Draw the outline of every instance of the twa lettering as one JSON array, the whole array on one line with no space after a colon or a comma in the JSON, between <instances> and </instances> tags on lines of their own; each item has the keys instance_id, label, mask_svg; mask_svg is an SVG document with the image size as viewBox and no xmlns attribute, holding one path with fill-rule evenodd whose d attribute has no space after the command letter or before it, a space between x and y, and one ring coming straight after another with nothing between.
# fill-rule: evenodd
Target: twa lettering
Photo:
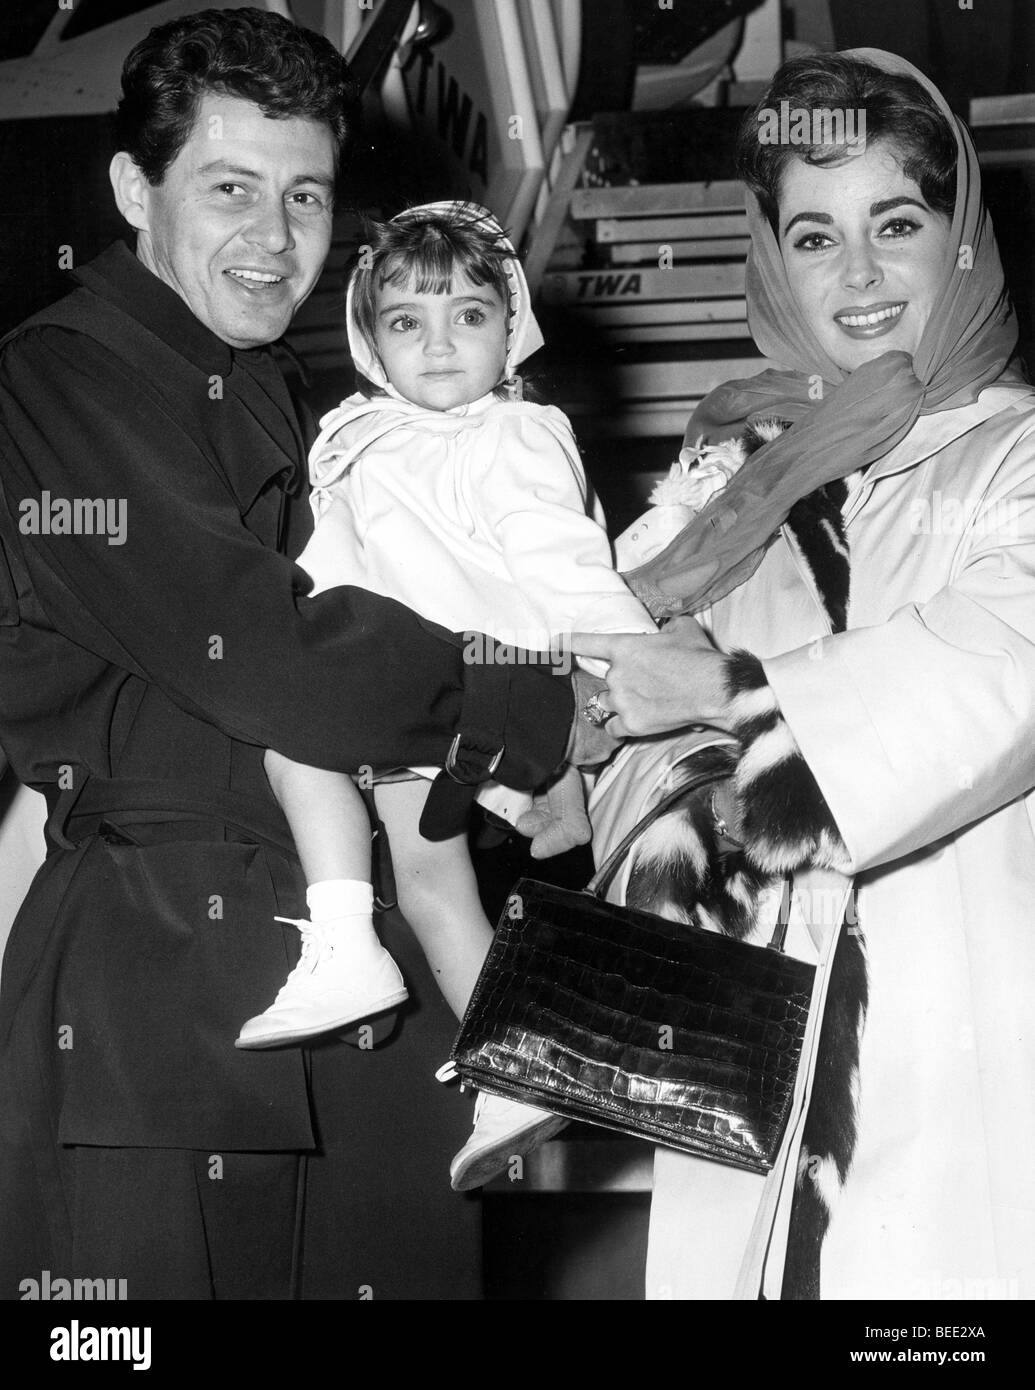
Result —
<instances>
[{"instance_id":1,"label":"twa lettering","mask_svg":"<svg viewBox=\"0 0 1035 1390\"><path fill-rule=\"evenodd\" d=\"M414 45L401 71L414 83L413 102L418 115L426 116L429 105L429 79L432 68L437 66L437 94L436 133L484 184L488 182L488 124L486 114L474 108L471 96L461 90L455 78L448 74L440 58L422 45ZM419 65L414 73L414 64Z\"/></svg>"},{"instance_id":2,"label":"twa lettering","mask_svg":"<svg viewBox=\"0 0 1035 1390\"><path fill-rule=\"evenodd\" d=\"M640 293L642 286L642 276L637 273L630 274L621 273L617 274L607 274L583 275L579 277L577 299L599 297L614 297Z\"/></svg>"}]
</instances>

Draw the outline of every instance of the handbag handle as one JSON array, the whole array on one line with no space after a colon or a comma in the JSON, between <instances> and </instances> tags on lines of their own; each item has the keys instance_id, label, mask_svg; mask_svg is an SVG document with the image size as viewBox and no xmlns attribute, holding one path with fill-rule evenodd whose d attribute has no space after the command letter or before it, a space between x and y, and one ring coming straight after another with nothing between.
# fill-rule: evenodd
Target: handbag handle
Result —
<instances>
[{"instance_id":1,"label":"handbag handle","mask_svg":"<svg viewBox=\"0 0 1035 1390\"><path fill-rule=\"evenodd\" d=\"M728 749L737 746L731 743L727 745L712 745L707 751L717 756L676 789L666 794L629 832L607 858L587 884L583 891L587 894L602 900L615 875L632 846L649 827L676 804L703 787L726 780L735 770L737 759ZM789 923L791 899L791 879L785 877L780 907L769 947L782 952Z\"/></svg>"},{"instance_id":2,"label":"handbag handle","mask_svg":"<svg viewBox=\"0 0 1035 1390\"><path fill-rule=\"evenodd\" d=\"M719 761L702 768L676 789L668 793L647 814L643 816L606 859L583 890L588 894L602 899L621 864L634 843L649 827L675 804L702 787L725 780L731 775L736 765L736 758L723 750L727 746L731 748L737 746L731 743L727 745L711 745L706 751L719 754Z\"/></svg>"}]
</instances>

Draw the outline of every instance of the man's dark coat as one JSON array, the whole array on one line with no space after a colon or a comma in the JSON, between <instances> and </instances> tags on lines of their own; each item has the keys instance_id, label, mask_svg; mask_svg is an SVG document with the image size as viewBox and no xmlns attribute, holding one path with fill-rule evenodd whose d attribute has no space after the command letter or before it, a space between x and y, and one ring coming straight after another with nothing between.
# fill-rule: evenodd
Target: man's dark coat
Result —
<instances>
[{"instance_id":1,"label":"man's dark coat","mask_svg":"<svg viewBox=\"0 0 1035 1390\"><path fill-rule=\"evenodd\" d=\"M304 1154L317 1144L307 1056L299 1048L249 1054L232 1046L239 1025L271 1000L289 967L293 942L271 918L304 914L297 860L261 767L264 748L334 770L443 763L456 732L469 733L472 762L504 743L500 780L531 787L562 758L572 704L568 683L523 666L464 667L463 644L389 599L347 587L307 599L308 579L284 554L302 547L309 511L299 480L306 446L291 397L269 350L233 351L196 320L184 302L119 244L76 274L82 287L11 335L0 363L0 740L18 776L48 796L50 854L11 932L0 1004L0 1112L3 1116L0 1209L18 1212L0 1233L4 1279L31 1276L38 1261L61 1275L75 1256L87 1150L168 1151ZM63 533L61 503L103 502L92 515L124 519L125 536ZM361 1051L335 1044L338 1104L348 1107L348 1068L364 1065ZM445 1153L419 1156L443 1187ZM378 1115L352 1114L353 1129L377 1130ZM408 1084L380 1062L383 1084ZM92 1277L121 1275L113 1269L77 1271Z\"/></svg>"}]
</instances>

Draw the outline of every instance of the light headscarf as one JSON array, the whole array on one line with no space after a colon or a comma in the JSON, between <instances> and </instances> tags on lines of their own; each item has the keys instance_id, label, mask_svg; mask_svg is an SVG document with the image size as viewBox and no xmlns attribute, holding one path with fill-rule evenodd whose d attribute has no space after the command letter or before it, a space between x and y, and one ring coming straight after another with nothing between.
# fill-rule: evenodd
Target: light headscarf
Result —
<instances>
[{"instance_id":1,"label":"light headscarf","mask_svg":"<svg viewBox=\"0 0 1035 1390\"><path fill-rule=\"evenodd\" d=\"M406 209L391 220L397 224L433 218L475 226L489 235L503 254L502 264L509 291L506 367L507 377L513 376L518 365L543 345L544 340L532 310L531 297L522 267L512 244L497 221L488 210L476 204L459 201L441 201ZM396 399L402 399L388 381L379 358L360 326L355 311L355 293L358 271L351 278L347 292L346 316L349 347L355 367L368 380Z\"/></svg>"},{"instance_id":2,"label":"light headscarf","mask_svg":"<svg viewBox=\"0 0 1035 1390\"><path fill-rule=\"evenodd\" d=\"M878 461L905 437L919 416L971 403L993 380L1024 380L1009 364L1017 341L1016 323L1006 289L993 229L982 200L978 159L966 127L957 119L936 87L905 59L878 49L855 49L840 56L867 62L886 72L912 77L929 93L957 140L956 198L943 287L912 358L903 351L891 351L846 373L830 360L808 326L791 291L778 241L753 192L746 192L751 243L746 278L749 326L760 351L789 368L727 383L706 396L692 416L685 439L715 441L741 432L750 421L775 416L791 421L793 427L754 453L720 494L654 559L625 577L656 616L701 610L738 586L756 570L766 548L796 502L827 483ZM822 400L811 399L809 387L822 378Z\"/></svg>"}]
</instances>

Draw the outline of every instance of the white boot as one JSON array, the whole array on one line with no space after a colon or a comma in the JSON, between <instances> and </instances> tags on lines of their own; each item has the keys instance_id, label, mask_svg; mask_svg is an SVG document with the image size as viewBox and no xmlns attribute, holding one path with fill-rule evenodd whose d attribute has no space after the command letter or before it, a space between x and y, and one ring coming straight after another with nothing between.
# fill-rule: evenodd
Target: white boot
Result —
<instances>
[{"instance_id":1,"label":"white boot","mask_svg":"<svg viewBox=\"0 0 1035 1390\"><path fill-rule=\"evenodd\" d=\"M319 1034L341 1028L394 1007L407 999L408 993L397 964L371 933L358 933L354 922L344 919L314 922L276 917L299 928L303 942L300 960L268 1010L245 1023L235 1044L240 1049L256 1049L294 1043Z\"/></svg>"},{"instance_id":2,"label":"white boot","mask_svg":"<svg viewBox=\"0 0 1035 1390\"><path fill-rule=\"evenodd\" d=\"M513 1157L525 1155L562 1130L569 1123L564 1117L517 1101L479 1091L475 1107L474 1128L470 1139L454 1158L450 1168L452 1190L464 1191L483 1186L504 1171Z\"/></svg>"}]
</instances>

